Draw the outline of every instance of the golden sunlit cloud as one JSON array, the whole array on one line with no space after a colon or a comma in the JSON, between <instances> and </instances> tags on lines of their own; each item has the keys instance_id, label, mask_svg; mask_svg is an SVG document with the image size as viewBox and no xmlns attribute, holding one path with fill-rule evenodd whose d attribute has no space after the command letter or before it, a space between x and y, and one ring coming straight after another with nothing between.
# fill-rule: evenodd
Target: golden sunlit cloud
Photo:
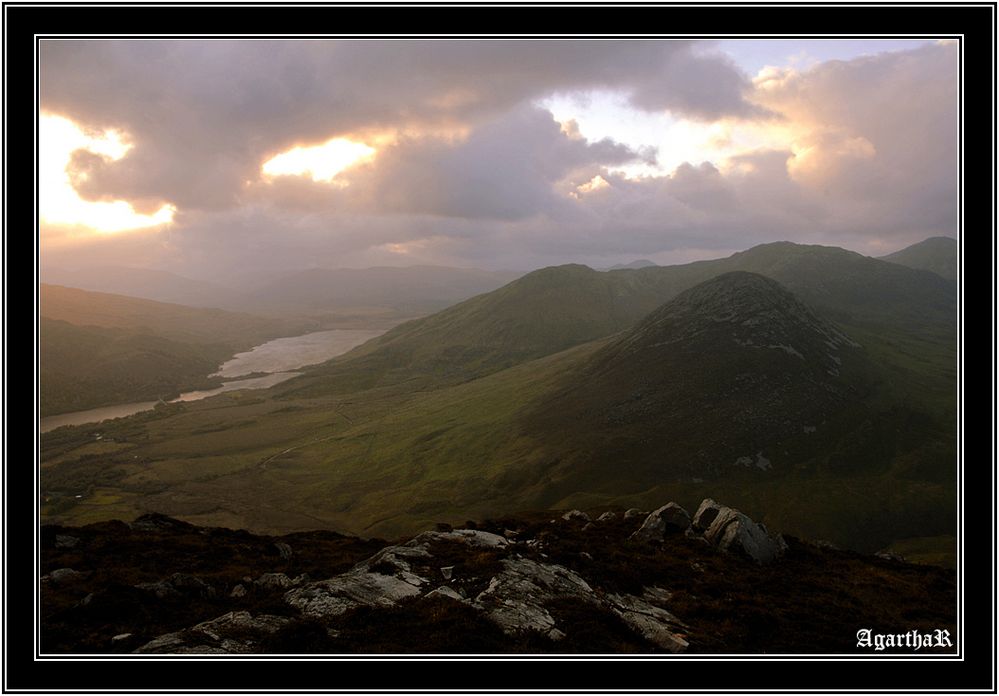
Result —
<instances>
[{"instance_id":1,"label":"golden sunlit cloud","mask_svg":"<svg viewBox=\"0 0 999 696\"><path fill-rule=\"evenodd\" d=\"M119 131L108 130L98 134L89 134L69 119L51 114L42 114L39 125L39 208L42 223L57 226L71 226L97 233L111 233L162 225L170 223L177 208L167 204L151 215L137 213L129 203L123 200L109 201L86 201L78 195L71 182L67 169L74 151L84 149L109 161L121 160L131 147Z\"/></svg>"},{"instance_id":2,"label":"golden sunlit cloud","mask_svg":"<svg viewBox=\"0 0 999 696\"><path fill-rule=\"evenodd\" d=\"M369 159L375 154L376 150L368 145L343 138L334 138L320 145L305 147L297 147L274 156L263 164L261 170L264 175L271 177L294 175L308 175L316 182L331 183L338 174L352 166Z\"/></svg>"},{"instance_id":3,"label":"golden sunlit cloud","mask_svg":"<svg viewBox=\"0 0 999 696\"><path fill-rule=\"evenodd\" d=\"M581 193L589 193L600 189L609 187L611 185L599 174L592 177L592 179L585 183L576 187L576 190Z\"/></svg>"}]
</instances>

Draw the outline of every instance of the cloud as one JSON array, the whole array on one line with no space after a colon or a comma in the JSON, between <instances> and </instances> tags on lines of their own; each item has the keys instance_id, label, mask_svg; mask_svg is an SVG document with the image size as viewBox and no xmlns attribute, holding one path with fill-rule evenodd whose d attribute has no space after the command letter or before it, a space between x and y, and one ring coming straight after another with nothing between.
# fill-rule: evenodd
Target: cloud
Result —
<instances>
[{"instance_id":1,"label":"cloud","mask_svg":"<svg viewBox=\"0 0 999 696\"><path fill-rule=\"evenodd\" d=\"M526 104L480 126L467 137L456 142L434 137L405 137L383 148L371 163L359 166L343 174L341 187L320 186L305 177L279 178L262 184L254 190L275 205L296 207L301 210L345 210L375 214L395 213L478 219L518 220L544 213L553 214L570 203L555 185L570 175L600 171L602 166L619 164L643 158L642 154L608 140L591 143L565 132L547 111Z\"/></svg>"},{"instance_id":2,"label":"cloud","mask_svg":"<svg viewBox=\"0 0 999 696\"><path fill-rule=\"evenodd\" d=\"M609 87L628 92L637 107L672 110L697 117L750 113L755 109L742 96L752 85L734 66L715 56L695 56L691 42L663 41L131 41L44 40L41 47L41 107L93 128L116 128L130 135L134 146L127 156L115 162L87 162L87 180L81 184L81 193L92 198L169 200L181 208L222 208L238 204L244 182L256 180L262 161L295 145L321 142L337 135L410 128L473 127L522 104L557 91ZM715 83L711 89L698 88L700 74Z\"/></svg>"},{"instance_id":3,"label":"cloud","mask_svg":"<svg viewBox=\"0 0 999 696\"><path fill-rule=\"evenodd\" d=\"M81 191L92 198L128 200L145 211L168 201L178 206L173 226L155 234L103 238L97 250L49 251L51 262L87 263L87 253L104 263L159 259L149 264L192 273L215 274L220 266L263 269L429 262L527 269L547 264L647 256L666 261L694 249L721 254L778 239L839 245L872 253L954 231L956 212L957 46L936 44L910 51L819 64L806 70L772 70L751 82L731 63L681 42L131 42L43 41L42 106L97 130L115 128L131 137L132 147L119 161L77 153L72 164ZM587 142L571 124L560 124L535 104L552 93L613 87L627 93L633 106L704 119L740 120L776 134L772 141L717 163L684 163L668 176L628 180L613 168L650 155L610 141ZM295 144L319 143L339 134L378 144L374 158L339 173L333 186L304 176L260 177L260 163Z\"/></svg>"},{"instance_id":4,"label":"cloud","mask_svg":"<svg viewBox=\"0 0 999 696\"><path fill-rule=\"evenodd\" d=\"M957 46L933 44L911 51L879 54L850 61L830 61L805 72L775 71L759 80L755 97L767 107L783 114L792 128L796 150L788 165L795 179L838 209L837 214L844 229L864 225L880 228L876 234L902 233L913 229L953 231L957 212Z\"/></svg>"}]
</instances>

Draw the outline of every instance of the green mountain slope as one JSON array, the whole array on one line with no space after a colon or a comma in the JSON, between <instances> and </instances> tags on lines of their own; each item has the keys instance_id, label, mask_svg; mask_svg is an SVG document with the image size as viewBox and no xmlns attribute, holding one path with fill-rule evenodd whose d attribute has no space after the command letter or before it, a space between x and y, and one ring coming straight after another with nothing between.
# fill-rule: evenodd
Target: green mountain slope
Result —
<instances>
[{"instance_id":1,"label":"green mountain slope","mask_svg":"<svg viewBox=\"0 0 999 696\"><path fill-rule=\"evenodd\" d=\"M630 272L601 273L581 265L567 265L537 270L492 292L480 295L435 314L403 324L308 376L288 385L285 392L317 394L332 390L392 384L408 381L421 385L454 383L490 373L622 330L659 304L665 292L656 276L640 276Z\"/></svg>"},{"instance_id":2,"label":"green mountain slope","mask_svg":"<svg viewBox=\"0 0 999 696\"><path fill-rule=\"evenodd\" d=\"M41 316L83 326L140 330L177 341L201 343L225 343L236 349L243 349L277 337L302 333L312 328L314 322L299 318L265 318L243 313L166 303L120 295L42 284L39 295Z\"/></svg>"},{"instance_id":3,"label":"green mountain slope","mask_svg":"<svg viewBox=\"0 0 999 696\"><path fill-rule=\"evenodd\" d=\"M911 268L930 271L950 281L957 281L957 240L949 237L932 237L886 256L880 257L882 260L902 265Z\"/></svg>"},{"instance_id":4,"label":"green mountain slope","mask_svg":"<svg viewBox=\"0 0 999 696\"><path fill-rule=\"evenodd\" d=\"M220 363L232 355L231 349L223 345L202 345L178 342L160 336L123 329L75 326L66 322L42 317L40 324L40 381L41 411L44 416L124 402L168 399L183 391L215 385L205 376L214 372Z\"/></svg>"},{"instance_id":5,"label":"green mountain slope","mask_svg":"<svg viewBox=\"0 0 999 696\"><path fill-rule=\"evenodd\" d=\"M233 355L276 337L299 334L312 328L312 321L299 319L272 319L214 309L198 308L43 284L40 290L40 353L41 411L44 416L120 403L164 399L186 390L206 387L215 383L206 379L220 364Z\"/></svg>"},{"instance_id":6,"label":"green mountain slope","mask_svg":"<svg viewBox=\"0 0 999 696\"><path fill-rule=\"evenodd\" d=\"M830 457L838 432L864 418L862 402L872 391L871 368L861 347L833 326L817 316L777 282L753 273L733 272L713 278L677 296L597 352L527 418L541 431L566 433L601 466L612 457L617 463L617 473L645 486L682 477L713 478L741 470L790 470L815 457L804 454L819 447Z\"/></svg>"}]
</instances>

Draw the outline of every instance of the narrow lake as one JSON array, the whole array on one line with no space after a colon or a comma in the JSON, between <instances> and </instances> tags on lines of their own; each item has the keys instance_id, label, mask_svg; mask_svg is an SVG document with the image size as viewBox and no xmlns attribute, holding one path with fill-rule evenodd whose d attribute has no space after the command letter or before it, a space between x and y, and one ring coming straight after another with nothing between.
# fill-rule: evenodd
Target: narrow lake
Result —
<instances>
[{"instance_id":1,"label":"narrow lake","mask_svg":"<svg viewBox=\"0 0 999 696\"><path fill-rule=\"evenodd\" d=\"M230 379L253 373L268 373L257 377L223 382L222 386L212 389L183 393L171 402L193 401L234 390L267 388L300 374L296 369L309 365L320 363L342 354L367 341L382 334L383 330L338 329L310 333L301 336L276 339L236 355L221 366L214 376ZM154 408L156 402L151 401L115 405L51 416L41 419L40 429L42 433L67 425L78 425L127 416Z\"/></svg>"}]
</instances>

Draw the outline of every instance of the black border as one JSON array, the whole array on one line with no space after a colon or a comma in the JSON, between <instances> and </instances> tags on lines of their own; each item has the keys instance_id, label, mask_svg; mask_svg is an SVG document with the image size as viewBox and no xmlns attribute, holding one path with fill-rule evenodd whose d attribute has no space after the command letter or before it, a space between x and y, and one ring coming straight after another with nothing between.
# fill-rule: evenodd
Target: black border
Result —
<instances>
[{"instance_id":1,"label":"black border","mask_svg":"<svg viewBox=\"0 0 999 696\"><path fill-rule=\"evenodd\" d=\"M32 518L32 469L28 469L19 429L7 427L28 417L23 408L12 416L8 408L7 309L26 314L27 300L8 303L7 243L25 256L34 212L24 205L9 211L5 202L23 200L33 193L27 179L7 179L4 194L4 398L4 624L3 681L4 691L177 693L182 690L259 691L496 692L556 690L563 693L636 691L807 691L821 693L850 691L941 692L995 691L995 372L988 398L983 377L964 384L965 447L966 474L964 540L966 550L964 660L872 660L822 661L802 656L778 662L758 657L724 661L715 668L689 660L608 662L591 659L502 661L470 660L469 670L451 660L419 659L382 665L381 658L284 662L246 659L182 661L174 657L152 661L34 660L32 595L38 573L28 520ZM687 5L648 3L609 6L597 3L495 4L439 3L432 5L359 6L347 3L277 5L225 3L213 4L59 5L55 3L4 3L4 155L7 172L22 170L35 154L26 133L33 132L35 34L214 35L341 33L345 27L385 36L410 35L474 36L491 35L569 36L618 34L639 37L636 30L695 38L728 34L749 38L784 35L831 34L862 36L962 36L962 57L965 70L963 184L965 222L960 237L964 250L965 364L978 375L995 362L995 3L944 5L929 3L866 5L839 3ZM14 355L25 355L28 341L19 335ZM990 231L990 253L985 255L982 227ZM462 34L443 34L449 26L461 27ZM15 394L25 397L26 389L21 381ZM987 397L994 408L991 414L983 407ZM15 275L28 271L21 261ZM985 432L993 437L985 448Z\"/></svg>"}]
</instances>

